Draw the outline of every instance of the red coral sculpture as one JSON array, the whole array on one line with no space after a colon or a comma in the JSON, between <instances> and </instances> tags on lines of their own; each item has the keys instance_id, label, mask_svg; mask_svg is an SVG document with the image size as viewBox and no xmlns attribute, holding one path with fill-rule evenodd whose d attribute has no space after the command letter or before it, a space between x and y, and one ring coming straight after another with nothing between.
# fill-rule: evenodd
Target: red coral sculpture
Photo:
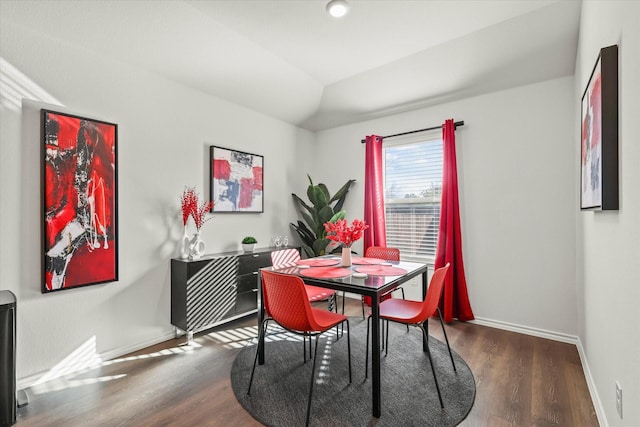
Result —
<instances>
[{"instance_id":1,"label":"red coral sculpture","mask_svg":"<svg viewBox=\"0 0 640 427\"><path fill-rule=\"evenodd\" d=\"M185 226L187 225L189 217L193 218L197 230L199 232L204 223L211 219L211 217L207 218L206 214L211 211L214 204L213 202L199 201L199 197L194 187L186 187L181 197L181 205L183 224Z\"/></svg>"}]
</instances>

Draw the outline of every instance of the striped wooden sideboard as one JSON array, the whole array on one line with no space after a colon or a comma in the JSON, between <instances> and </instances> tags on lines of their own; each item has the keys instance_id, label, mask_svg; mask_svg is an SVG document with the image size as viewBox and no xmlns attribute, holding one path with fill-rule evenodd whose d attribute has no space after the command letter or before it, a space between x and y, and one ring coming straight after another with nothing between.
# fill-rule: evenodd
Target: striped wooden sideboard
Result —
<instances>
[{"instance_id":1,"label":"striped wooden sideboard","mask_svg":"<svg viewBox=\"0 0 640 427\"><path fill-rule=\"evenodd\" d=\"M257 279L259 268L271 266L271 254L276 248L261 248L250 252L237 251L206 255L196 260L181 259L175 258L171 260L171 324L189 336L193 334L253 313L257 312Z\"/></svg>"}]
</instances>

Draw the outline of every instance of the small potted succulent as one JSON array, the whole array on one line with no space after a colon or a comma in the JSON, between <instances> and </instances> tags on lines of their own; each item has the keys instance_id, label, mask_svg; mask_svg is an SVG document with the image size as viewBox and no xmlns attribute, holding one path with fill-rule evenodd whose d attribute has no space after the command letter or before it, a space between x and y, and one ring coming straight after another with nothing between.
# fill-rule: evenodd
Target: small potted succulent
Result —
<instances>
[{"instance_id":1,"label":"small potted succulent","mask_svg":"<svg viewBox=\"0 0 640 427\"><path fill-rule=\"evenodd\" d=\"M243 250L246 252L252 252L257 241L254 237L250 236L247 236L243 238L242 243Z\"/></svg>"}]
</instances>

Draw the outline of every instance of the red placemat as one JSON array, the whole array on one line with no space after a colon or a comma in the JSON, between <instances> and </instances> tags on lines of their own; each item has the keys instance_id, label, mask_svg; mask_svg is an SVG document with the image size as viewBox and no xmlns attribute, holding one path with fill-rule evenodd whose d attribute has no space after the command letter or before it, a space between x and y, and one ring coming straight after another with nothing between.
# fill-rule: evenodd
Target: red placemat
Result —
<instances>
[{"instance_id":1,"label":"red placemat","mask_svg":"<svg viewBox=\"0 0 640 427\"><path fill-rule=\"evenodd\" d=\"M299 274L307 277L318 278L337 278L346 277L350 275L352 271L348 268L332 267L312 267L304 270L300 270Z\"/></svg>"},{"instance_id":2,"label":"red placemat","mask_svg":"<svg viewBox=\"0 0 640 427\"><path fill-rule=\"evenodd\" d=\"M297 265L305 265L313 267L319 267L337 265L340 261L339 259L331 258L311 258L309 259L305 259L297 261Z\"/></svg>"},{"instance_id":3,"label":"red placemat","mask_svg":"<svg viewBox=\"0 0 640 427\"><path fill-rule=\"evenodd\" d=\"M397 267L390 266L372 265L367 266L357 267L356 271L361 273L365 273L369 275L386 276L400 276L406 274L407 272L405 269Z\"/></svg>"},{"instance_id":4,"label":"red placemat","mask_svg":"<svg viewBox=\"0 0 640 427\"><path fill-rule=\"evenodd\" d=\"M352 256L352 264L361 265L378 265L383 263L387 261L378 258L368 257Z\"/></svg>"}]
</instances>

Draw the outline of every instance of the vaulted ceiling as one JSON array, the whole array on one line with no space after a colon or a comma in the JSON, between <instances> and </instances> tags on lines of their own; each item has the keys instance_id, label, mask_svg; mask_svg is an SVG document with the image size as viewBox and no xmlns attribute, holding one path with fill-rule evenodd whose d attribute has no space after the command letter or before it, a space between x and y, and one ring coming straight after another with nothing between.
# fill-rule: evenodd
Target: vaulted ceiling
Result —
<instances>
[{"instance_id":1,"label":"vaulted ceiling","mask_svg":"<svg viewBox=\"0 0 640 427\"><path fill-rule=\"evenodd\" d=\"M4 18L70 44L138 66L180 83L310 130L319 130L507 88L574 74L581 4L579 0L416 0L412 1L350 0L351 12L341 19L331 18L325 11L326 0L282 0L74 1L25 1L1 0Z\"/></svg>"}]
</instances>

